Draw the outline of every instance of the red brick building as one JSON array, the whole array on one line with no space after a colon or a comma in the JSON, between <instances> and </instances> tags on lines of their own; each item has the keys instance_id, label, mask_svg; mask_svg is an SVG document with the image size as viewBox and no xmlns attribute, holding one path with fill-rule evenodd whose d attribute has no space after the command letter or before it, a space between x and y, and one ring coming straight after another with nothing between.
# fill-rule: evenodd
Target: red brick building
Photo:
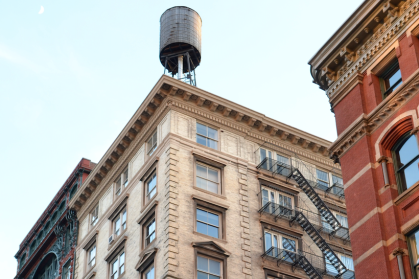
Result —
<instances>
[{"instance_id":1,"label":"red brick building","mask_svg":"<svg viewBox=\"0 0 419 279\"><path fill-rule=\"evenodd\" d=\"M404 1L394 0L388 1L366 0L314 56L309 62L314 80L327 95L336 118L338 138L330 147L330 155L340 162L342 169L356 278L419 278L419 158L418 147L419 107L419 1L408 0Z\"/></svg>"},{"instance_id":2,"label":"red brick building","mask_svg":"<svg viewBox=\"0 0 419 279\"><path fill-rule=\"evenodd\" d=\"M94 167L96 165L87 159L82 159L77 165L71 174L35 224L20 245L19 249L15 256L18 262L16 279L36 279L71 278L73 270L77 237L78 223L75 212L68 208L68 204Z\"/></svg>"}]
</instances>

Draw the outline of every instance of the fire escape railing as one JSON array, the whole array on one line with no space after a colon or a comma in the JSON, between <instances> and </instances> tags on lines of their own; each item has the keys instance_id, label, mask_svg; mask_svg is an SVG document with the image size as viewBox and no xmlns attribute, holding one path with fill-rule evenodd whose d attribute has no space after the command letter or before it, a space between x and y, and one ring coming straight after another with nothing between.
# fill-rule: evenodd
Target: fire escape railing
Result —
<instances>
[{"instance_id":1,"label":"fire escape railing","mask_svg":"<svg viewBox=\"0 0 419 279\"><path fill-rule=\"evenodd\" d=\"M277 260L277 266L283 263L291 264L293 272L297 268L303 269L310 279L321 279L323 278L321 274L324 274L324 266L314 264L322 262L323 258L318 256L312 255L300 250L292 251L284 249L280 249L276 247L270 247L262 256L263 259L269 257L273 258ZM309 260L307 256L312 258L313 256L319 258L318 262L311 260Z\"/></svg>"},{"instance_id":2,"label":"fire escape railing","mask_svg":"<svg viewBox=\"0 0 419 279\"><path fill-rule=\"evenodd\" d=\"M309 169L302 163L298 166L291 166L286 164L266 157L257 167L267 170L276 174L280 174L295 180L298 185L305 193L313 203L321 215L323 220L327 222L333 230L332 234L336 235L338 230L342 230L342 227L336 218L317 193L313 187L301 172L299 168L306 168L309 173ZM334 278L341 278L348 270L339 258L316 229L302 212L296 211L294 209L294 214L289 223L297 222L316 244L330 263L338 273ZM292 215L292 210L291 213L286 213Z\"/></svg>"},{"instance_id":3,"label":"fire escape railing","mask_svg":"<svg viewBox=\"0 0 419 279\"><path fill-rule=\"evenodd\" d=\"M281 175L291 179L291 171L293 168L293 166L270 158L266 158L256 167L259 169L263 169L273 173ZM307 179L309 183L313 188L318 189L325 192L326 196L333 195L343 199L345 199L344 190L343 186L337 182L331 185L325 185L321 183Z\"/></svg>"},{"instance_id":4,"label":"fire escape railing","mask_svg":"<svg viewBox=\"0 0 419 279\"><path fill-rule=\"evenodd\" d=\"M331 229L330 225L324 223L321 219L321 215L317 213L311 211L304 208L294 207L296 208L291 208L284 206L271 202L266 202L259 210L260 215L265 214L271 215L275 217L275 221L279 218L285 219L289 220L295 217L297 211L303 213L316 229L318 231L327 234L329 237L329 239L336 238L342 239L345 244L350 241L349 231L348 228L342 227L336 230Z\"/></svg>"}]
</instances>

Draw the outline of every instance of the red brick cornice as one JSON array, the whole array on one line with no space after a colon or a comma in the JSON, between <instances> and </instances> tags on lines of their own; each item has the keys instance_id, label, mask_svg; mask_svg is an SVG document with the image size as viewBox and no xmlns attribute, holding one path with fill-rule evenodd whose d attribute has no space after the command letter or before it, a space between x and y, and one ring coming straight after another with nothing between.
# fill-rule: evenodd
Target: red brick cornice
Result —
<instances>
[{"instance_id":1,"label":"red brick cornice","mask_svg":"<svg viewBox=\"0 0 419 279\"><path fill-rule=\"evenodd\" d=\"M364 136L371 133L381 126L384 122L394 115L394 113L410 99L414 96L419 93L419 69L395 91L390 95L368 115L360 115L346 130L341 133L337 139L329 148L331 158L339 158L355 144L360 139Z\"/></svg>"}]
</instances>

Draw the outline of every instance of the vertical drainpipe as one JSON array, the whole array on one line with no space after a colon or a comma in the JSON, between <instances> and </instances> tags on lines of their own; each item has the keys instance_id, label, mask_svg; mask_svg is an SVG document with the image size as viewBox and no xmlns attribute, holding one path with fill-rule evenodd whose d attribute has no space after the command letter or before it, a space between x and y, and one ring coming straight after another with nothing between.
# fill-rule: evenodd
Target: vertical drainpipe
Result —
<instances>
[{"instance_id":1,"label":"vertical drainpipe","mask_svg":"<svg viewBox=\"0 0 419 279\"><path fill-rule=\"evenodd\" d=\"M179 55L178 58L178 79L181 80L183 72L183 55Z\"/></svg>"},{"instance_id":2,"label":"vertical drainpipe","mask_svg":"<svg viewBox=\"0 0 419 279\"><path fill-rule=\"evenodd\" d=\"M388 158L386 156L382 156L376 161L379 163L381 163L382 167L383 174L384 178L385 186L389 185L390 184L389 181L387 165Z\"/></svg>"},{"instance_id":3,"label":"vertical drainpipe","mask_svg":"<svg viewBox=\"0 0 419 279\"><path fill-rule=\"evenodd\" d=\"M406 279L405 274L403 263L403 259L402 258L403 256L406 252L401 248L396 248L392 253L397 259L399 269L400 279Z\"/></svg>"}]
</instances>

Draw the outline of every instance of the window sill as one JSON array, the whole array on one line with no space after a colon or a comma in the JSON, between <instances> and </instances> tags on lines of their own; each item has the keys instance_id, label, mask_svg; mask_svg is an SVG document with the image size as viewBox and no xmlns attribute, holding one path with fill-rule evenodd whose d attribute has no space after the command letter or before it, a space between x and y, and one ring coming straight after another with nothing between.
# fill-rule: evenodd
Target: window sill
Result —
<instances>
[{"instance_id":1,"label":"window sill","mask_svg":"<svg viewBox=\"0 0 419 279\"><path fill-rule=\"evenodd\" d=\"M113 243L108 244L108 250L107 248L108 252L115 244L115 243L119 243L115 246L117 246L123 241L127 239L126 235L127 229L123 230L125 231L122 231L120 235L116 237L115 238L112 242Z\"/></svg>"},{"instance_id":2,"label":"window sill","mask_svg":"<svg viewBox=\"0 0 419 279\"><path fill-rule=\"evenodd\" d=\"M153 203L153 202L156 198L158 194L157 187L156 189L156 193L150 200L145 203L140 211L140 213L142 213L147 209L148 209L151 203Z\"/></svg>"},{"instance_id":3,"label":"window sill","mask_svg":"<svg viewBox=\"0 0 419 279\"><path fill-rule=\"evenodd\" d=\"M419 181L418 181L408 189L402 193L393 201L395 205L399 205L409 197L415 192L419 189Z\"/></svg>"},{"instance_id":4,"label":"window sill","mask_svg":"<svg viewBox=\"0 0 419 279\"><path fill-rule=\"evenodd\" d=\"M217 194L213 192L205 190L194 185L193 188L194 189L210 195L220 198L225 199L227 199L225 195L219 194Z\"/></svg>"},{"instance_id":5,"label":"window sill","mask_svg":"<svg viewBox=\"0 0 419 279\"><path fill-rule=\"evenodd\" d=\"M92 278L96 276L96 269L95 267L97 266L94 266L88 270L86 275L82 278L84 279L88 279Z\"/></svg>"},{"instance_id":6,"label":"window sill","mask_svg":"<svg viewBox=\"0 0 419 279\"><path fill-rule=\"evenodd\" d=\"M200 233L196 231L193 231L193 235L194 234L201 237L207 238L214 241L218 241L224 243L228 243L227 240L226 240L222 238L217 238L209 236L205 234Z\"/></svg>"}]
</instances>

